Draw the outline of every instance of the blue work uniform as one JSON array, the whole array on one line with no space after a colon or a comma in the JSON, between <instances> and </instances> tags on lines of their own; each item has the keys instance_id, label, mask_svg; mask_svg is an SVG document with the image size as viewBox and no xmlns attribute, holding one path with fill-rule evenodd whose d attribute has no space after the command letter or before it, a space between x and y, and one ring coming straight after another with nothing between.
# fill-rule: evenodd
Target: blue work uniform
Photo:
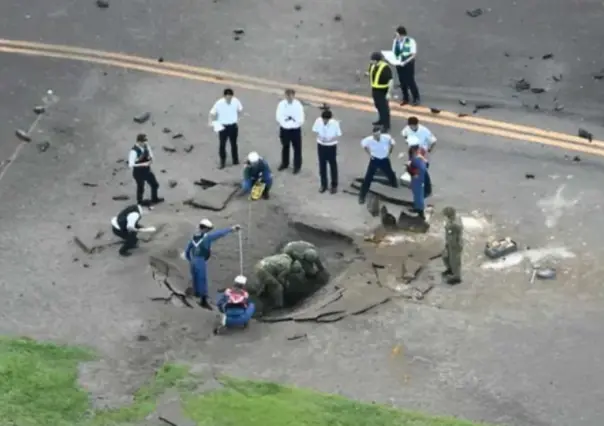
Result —
<instances>
[{"instance_id":1,"label":"blue work uniform","mask_svg":"<svg viewBox=\"0 0 604 426\"><path fill-rule=\"evenodd\" d=\"M427 162L425 158L419 154L414 157L411 160L409 168L409 172L411 176L411 188L413 195L413 202L415 210L419 212L423 212L425 208L425 190L424 186L426 182L427 172Z\"/></svg>"},{"instance_id":2,"label":"blue work uniform","mask_svg":"<svg viewBox=\"0 0 604 426\"><path fill-rule=\"evenodd\" d=\"M231 233L233 228L222 229L194 235L185 249L185 254L186 258L189 262L195 296L200 297L206 297L208 292L207 262L211 256L211 246L213 242Z\"/></svg>"},{"instance_id":3,"label":"blue work uniform","mask_svg":"<svg viewBox=\"0 0 604 426\"><path fill-rule=\"evenodd\" d=\"M243 176L242 189L245 194L249 193L256 182L261 179L265 184L265 190L267 193L272 185L272 174L269 165L262 157L257 163L246 165L243 172Z\"/></svg>"},{"instance_id":4,"label":"blue work uniform","mask_svg":"<svg viewBox=\"0 0 604 426\"><path fill-rule=\"evenodd\" d=\"M255 312L255 306L253 302L249 302L248 299L249 295L244 291L233 289L228 289L223 292L218 293L216 304L220 312L226 316L226 322L225 327L229 328L232 327L244 327L248 324ZM246 295L235 303L229 293L230 292L241 292Z\"/></svg>"}]
</instances>

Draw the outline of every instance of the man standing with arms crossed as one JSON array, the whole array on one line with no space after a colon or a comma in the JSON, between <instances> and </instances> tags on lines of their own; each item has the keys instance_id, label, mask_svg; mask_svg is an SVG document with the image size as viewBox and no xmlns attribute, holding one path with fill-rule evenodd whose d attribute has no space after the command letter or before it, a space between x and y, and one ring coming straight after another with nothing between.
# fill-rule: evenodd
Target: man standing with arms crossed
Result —
<instances>
[{"instance_id":1,"label":"man standing with arms crossed","mask_svg":"<svg viewBox=\"0 0 604 426\"><path fill-rule=\"evenodd\" d=\"M415 79L415 60L417 53L417 45L415 40L407 35L407 31L405 27L399 26L396 31L396 35L393 44L392 48L395 58L401 62L396 68L402 92L402 100L401 105L406 105L410 103L409 92L411 92L412 100L413 105L420 105L420 94Z\"/></svg>"},{"instance_id":2,"label":"man standing with arms crossed","mask_svg":"<svg viewBox=\"0 0 604 426\"><path fill-rule=\"evenodd\" d=\"M293 174L299 173L302 163L302 132L301 128L305 121L305 117L303 105L295 97L295 91L292 89L285 89L285 98L278 104L276 112L276 119L280 126L279 135L282 147L281 152L281 163L277 170L281 171L287 169L290 161L290 145L293 150Z\"/></svg>"}]
</instances>

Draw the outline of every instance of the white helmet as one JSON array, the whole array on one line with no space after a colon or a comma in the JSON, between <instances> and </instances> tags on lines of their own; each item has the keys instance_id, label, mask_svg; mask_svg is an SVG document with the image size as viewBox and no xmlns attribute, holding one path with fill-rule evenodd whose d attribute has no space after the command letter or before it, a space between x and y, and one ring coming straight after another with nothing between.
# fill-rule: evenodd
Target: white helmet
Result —
<instances>
[{"instance_id":1,"label":"white helmet","mask_svg":"<svg viewBox=\"0 0 604 426\"><path fill-rule=\"evenodd\" d=\"M211 229L213 228L213 224L212 223L209 219L205 218L200 221L199 226L204 228Z\"/></svg>"},{"instance_id":2,"label":"white helmet","mask_svg":"<svg viewBox=\"0 0 604 426\"><path fill-rule=\"evenodd\" d=\"M257 163L260 159L260 157L258 153L256 152L250 152L247 157L248 161L252 164Z\"/></svg>"},{"instance_id":3,"label":"white helmet","mask_svg":"<svg viewBox=\"0 0 604 426\"><path fill-rule=\"evenodd\" d=\"M235 276L234 283L242 286L245 286L247 282L247 278L246 277L242 275Z\"/></svg>"},{"instance_id":4,"label":"white helmet","mask_svg":"<svg viewBox=\"0 0 604 426\"><path fill-rule=\"evenodd\" d=\"M408 135L406 139L408 146L416 146L420 145L420 141L418 137L414 135Z\"/></svg>"}]
</instances>

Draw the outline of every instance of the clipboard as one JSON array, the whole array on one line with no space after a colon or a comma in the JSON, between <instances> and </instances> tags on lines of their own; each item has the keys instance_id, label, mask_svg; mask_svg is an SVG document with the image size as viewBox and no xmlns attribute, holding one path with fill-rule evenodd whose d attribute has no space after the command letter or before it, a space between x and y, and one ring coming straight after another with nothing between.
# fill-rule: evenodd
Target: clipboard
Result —
<instances>
[{"instance_id":1,"label":"clipboard","mask_svg":"<svg viewBox=\"0 0 604 426\"><path fill-rule=\"evenodd\" d=\"M222 132L220 131L224 130L224 126L220 123L217 121L213 121L212 123L212 127L214 132L217 133Z\"/></svg>"},{"instance_id":2,"label":"clipboard","mask_svg":"<svg viewBox=\"0 0 604 426\"><path fill-rule=\"evenodd\" d=\"M390 65L395 66L399 66L403 63L398 59L397 59L393 51L391 50L385 50L381 52L384 58Z\"/></svg>"}]
</instances>

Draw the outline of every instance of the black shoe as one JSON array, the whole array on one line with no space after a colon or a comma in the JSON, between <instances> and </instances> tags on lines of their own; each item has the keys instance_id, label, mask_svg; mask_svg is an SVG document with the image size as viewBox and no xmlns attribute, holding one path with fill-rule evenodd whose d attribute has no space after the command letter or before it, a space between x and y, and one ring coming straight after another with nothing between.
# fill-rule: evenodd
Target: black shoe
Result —
<instances>
[{"instance_id":1,"label":"black shoe","mask_svg":"<svg viewBox=\"0 0 604 426\"><path fill-rule=\"evenodd\" d=\"M326 192L327 188L325 187L320 187L318 192L321 193L322 193Z\"/></svg>"},{"instance_id":2,"label":"black shoe","mask_svg":"<svg viewBox=\"0 0 604 426\"><path fill-rule=\"evenodd\" d=\"M269 191L268 193L265 189L265 191L262 195L262 199L266 200L270 199Z\"/></svg>"},{"instance_id":3,"label":"black shoe","mask_svg":"<svg viewBox=\"0 0 604 426\"><path fill-rule=\"evenodd\" d=\"M212 311L213 309L211 305L209 303L207 299L207 297L201 297L199 303L198 301L199 306L205 309Z\"/></svg>"},{"instance_id":4,"label":"black shoe","mask_svg":"<svg viewBox=\"0 0 604 426\"><path fill-rule=\"evenodd\" d=\"M234 159L233 164L234 165L239 165L240 164L239 160L237 160L235 161Z\"/></svg>"},{"instance_id":5,"label":"black shoe","mask_svg":"<svg viewBox=\"0 0 604 426\"><path fill-rule=\"evenodd\" d=\"M377 126L377 125L381 125L381 122L378 120L373 122L372 121L372 125Z\"/></svg>"},{"instance_id":6,"label":"black shoe","mask_svg":"<svg viewBox=\"0 0 604 426\"><path fill-rule=\"evenodd\" d=\"M418 100L414 100L412 103L412 106L419 106L421 103L419 99L416 99Z\"/></svg>"},{"instance_id":7,"label":"black shoe","mask_svg":"<svg viewBox=\"0 0 604 426\"><path fill-rule=\"evenodd\" d=\"M403 100L400 104L400 106L404 106L409 104L409 101L407 100Z\"/></svg>"},{"instance_id":8,"label":"black shoe","mask_svg":"<svg viewBox=\"0 0 604 426\"><path fill-rule=\"evenodd\" d=\"M225 168L225 164L220 164L218 168L220 170L224 169Z\"/></svg>"},{"instance_id":9,"label":"black shoe","mask_svg":"<svg viewBox=\"0 0 604 426\"><path fill-rule=\"evenodd\" d=\"M447 269L440 274L443 276L447 276L452 275L452 271L451 269Z\"/></svg>"},{"instance_id":10,"label":"black shoe","mask_svg":"<svg viewBox=\"0 0 604 426\"><path fill-rule=\"evenodd\" d=\"M360 198L359 197L358 202L360 205L365 204L365 198Z\"/></svg>"},{"instance_id":11,"label":"black shoe","mask_svg":"<svg viewBox=\"0 0 604 426\"><path fill-rule=\"evenodd\" d=\"M330 189L330 193L332 194L336 194L338 192L338 188L337 187L333 187Z\"/></svg>"},{"instance_id":12,"label":"black shoe","mask_svg":"<svg viewBox=\"0 0 604 426\"><path fill-rule=\"evenodd\" d=\"M456 277L452 277L447 280L447 284L452 285L456 285L462 282L462 280L460 278Z\"/></svg>"},{"instance_id":13,"label":"black shoe","mask_svg":"<svg viewBox=\"0 0 604 426\"><path fill-rule=\"evenodd\" d=\"M295 175L299 174L300 172L300 168L296 169L294 169L292 173Z\"/></svg>"},{"instance_id":14,"label":"black shoe","mask_svg":"<svg viewBox=\"0 0 604 426\"><path fill-rule=\"evenodd\" d=\"M120 250L119 255L123 257L127 257L131 256L131 253L126 251L126 252L121 251Z\"/></svg>"},{"instance_id":15,"label":"black shoe","mask_svg":"<svg viewBox=\"0 0 604 426\"><path fill-rule=\"evenodd\" d=\"M164 202L165 201L163 197L158 197L156 198L151 200L151 204L159 204Z\"/></svg>"},{"instance_id":16,"label":"black shoe","mask_svg":"<svg viewBox=\"0 0 604 426\"><path fill-rule=\"evenodd\" d=\"M288 168L289 166L281 164L278 168L277 170L280 171L282 171Z\"/></svg>"}]
</instances>

